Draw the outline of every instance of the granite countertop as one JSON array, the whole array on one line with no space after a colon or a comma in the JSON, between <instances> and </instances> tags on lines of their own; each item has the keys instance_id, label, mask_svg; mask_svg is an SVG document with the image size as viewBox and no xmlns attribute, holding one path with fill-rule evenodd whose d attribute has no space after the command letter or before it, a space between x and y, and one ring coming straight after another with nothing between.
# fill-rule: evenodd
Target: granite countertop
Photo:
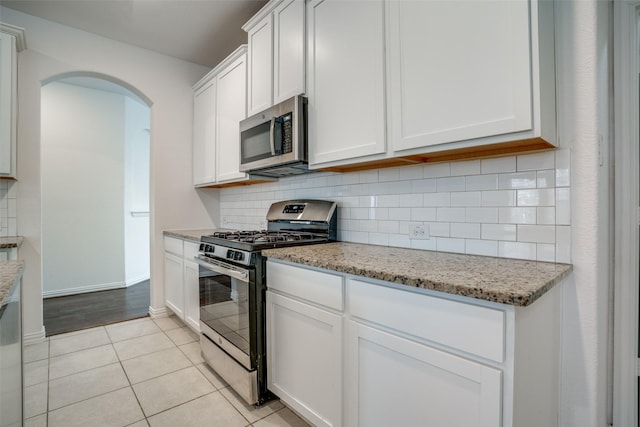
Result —
<instances>
[{"instance_id":1,"label":"granite countertop","mask_svg":"<svg viewBox=\"0 0 640 427\"><path fill-rule=\"evenodd\" d=\"M173 237L185 240L189 240L197 242L201 242L200 241L201 236L205 235L209 235L218 229L189 229L185 230L164 230L163 233L166 236Z\"/></svg>"},{"instance_id":2,"label":"granite countertop","mask_svg":"<svg viewBox=\"0 0 640 427\"><path fill-rule=\"evenodd\" d=\"M5 307L6 299L13 287L19 280L24 269L24 261L2 261L0 264L0 307Z\"/></svg>"},{"instance_id":3,"label":"granite countertop","mask_svg":"<svg viewBox=\"0 0 640 427\"><path fill-rule=\"evenodd\" d=\"M262 253L267 257L369 278L458 295L517 306L526 306L532 303L572 271L572 265L511 259L418 250L342 242L332 243L263 250Z\"/></svg>"},{"instance_id":4,"label":"granite countertop","mask_svg":"<svg viewBox=\"0 0 640 427\"><path fill-rule=\"evenodd\" d=\"M15 237L0 237L0 249L13 248L19 248L21 245L23 241L23 237L17 236L13 236Z\"/></svg>"}]
</instances>

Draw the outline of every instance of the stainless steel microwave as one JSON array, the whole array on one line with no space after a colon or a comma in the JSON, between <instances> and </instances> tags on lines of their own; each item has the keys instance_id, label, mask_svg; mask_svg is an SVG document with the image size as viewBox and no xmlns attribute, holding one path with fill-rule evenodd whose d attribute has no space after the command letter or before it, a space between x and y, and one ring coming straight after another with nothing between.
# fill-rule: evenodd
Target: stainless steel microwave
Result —
<instances>
[{"instance_id":1,"label":"stainless steel microwave","mask_svg":"<svg viewBox=\"0 0 640 427\"><path fill-rule=\"evenodd\" d=\"M274 177L281 177L309 172L307 156L307 98L297 95L240 122L240 171L249 172L253 174Z\"/></svg>"}]
</instances>

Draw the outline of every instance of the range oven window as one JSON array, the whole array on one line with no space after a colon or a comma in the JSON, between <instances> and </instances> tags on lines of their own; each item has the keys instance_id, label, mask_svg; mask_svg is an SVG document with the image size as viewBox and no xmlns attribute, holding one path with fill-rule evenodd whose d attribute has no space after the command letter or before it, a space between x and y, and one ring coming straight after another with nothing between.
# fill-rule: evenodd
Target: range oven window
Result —
<instances>
[{"instance_id":1,"label":"range oven window","mask_svg":"<svg viewBox=\"0 0 640 427\"><path fill-rule=\"evenodd\" d=\"M205 274L200 274L200 320L239 349L249 357L250 353L249 283L224 274L217 274L213 273Z\"/></svg>"}]
</instances>

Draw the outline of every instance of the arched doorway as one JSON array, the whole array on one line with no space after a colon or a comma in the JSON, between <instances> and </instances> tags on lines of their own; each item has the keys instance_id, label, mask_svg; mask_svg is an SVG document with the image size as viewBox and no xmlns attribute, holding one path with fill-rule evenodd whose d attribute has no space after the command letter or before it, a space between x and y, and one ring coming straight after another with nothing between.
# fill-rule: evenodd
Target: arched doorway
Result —
<instances>
[{"instance_id":1,"label":"arched doorway","mask_svg":"<svg viewBox=\"0 0 640 427\"><path fill-rule=\"evenodd\" d=\"M86 328L147 315L149 304L149 173L150 110L148 101L122 83L101 75L73 73L55 77L44 82L41 89L42 254L42 274L45 330L48 335Z\"/></svg>"}]
</instances>

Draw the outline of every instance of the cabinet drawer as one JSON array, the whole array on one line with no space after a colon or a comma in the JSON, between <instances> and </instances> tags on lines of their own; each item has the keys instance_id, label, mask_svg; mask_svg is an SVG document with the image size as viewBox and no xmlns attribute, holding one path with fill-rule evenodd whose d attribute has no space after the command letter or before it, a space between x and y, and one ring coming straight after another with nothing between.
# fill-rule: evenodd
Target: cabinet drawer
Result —
<instances>
[{"instance_id":1,"label":"cabinet drawer","mask_svg":"<svg viewBox=\"0 0 640 427\"><path fill-rule=\"evenodd\" d=\"M164 236L164 248L166 252L172 253L181 257L183 256L183 240L175 238Z\"/></svg>"},{"instance_id":2,"label":"cabinet drawer","mask_svg":"<svg viewBox=\"0 0 640 427\"><path fill-rule=\"evenodd\" d=\"M356 280L349 280L349 296L351 315L421 338L502 363L504 359L505 349L505 311L483 307L373 284Z\"/></svg>"},{"instance_id":3,"label":"cabinet drawer","mask_svg":"<svg viewBox=\"0 0 640 427\"><path fill-rule=\"evenodd\" d=\"M184 240L184 259L188 261L192 261L193 262L195 257L197 256L199 248L199 243Z\"/></svg>"},{"instance_id":4,"label":"cabinet drawer","mask_svg":"<svg viewBox=\"0 0 640 427\"><path fill-rule=\"evenodd\" d=\"M272 290L277 290L284 293L300 298L334 309L342 311L344 307L343 298L343 279L341 276L305 269L268 261L267 264L267 287Z\"/></svg>"}]
</instances>

